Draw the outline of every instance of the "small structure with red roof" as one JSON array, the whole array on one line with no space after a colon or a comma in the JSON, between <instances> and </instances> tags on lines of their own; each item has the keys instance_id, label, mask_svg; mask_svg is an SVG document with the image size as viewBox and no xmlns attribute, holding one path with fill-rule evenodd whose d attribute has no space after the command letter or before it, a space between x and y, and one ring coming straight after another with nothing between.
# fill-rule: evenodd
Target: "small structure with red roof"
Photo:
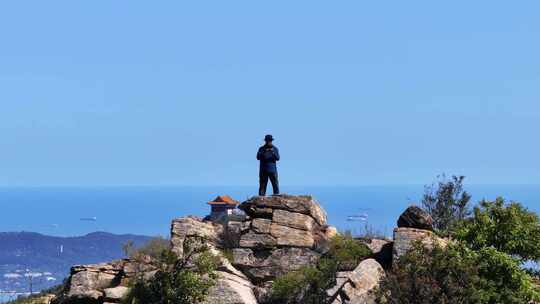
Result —
<instances>
[{"instance_id":1,"label":"small structure with red roof","mask_svg":"<svg viewBox=\"0 0 540 304\"><path fill-rule=\"evenodd\" d=\"M211 205L211 211L210 218L213 220L217 220L229 215L233 214L233 210L235 210L239 202L233 199L227 195L219 195L212 201L208 202L209 205Z\"/></svg>"}]
</instances>

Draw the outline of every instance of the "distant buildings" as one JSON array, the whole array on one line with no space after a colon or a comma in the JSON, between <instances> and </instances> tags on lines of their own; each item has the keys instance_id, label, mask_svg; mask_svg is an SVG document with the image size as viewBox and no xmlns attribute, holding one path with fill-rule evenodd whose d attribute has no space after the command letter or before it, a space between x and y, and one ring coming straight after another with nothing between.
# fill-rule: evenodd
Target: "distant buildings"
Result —
<instances>
[{"instance_id":1,"label":"distant buildings","mask_svg":"<svg viewBox=\"0 0 540 304\"><path fill-rule=\"evenodd\" d=\"M215 222L219 222L226 221L234 212L239 202L233 199L227 195L221 195L216 197L213 201L207 202L211 207L211 212L209 216L209 219Z\"/></svg>"}]
</instances>

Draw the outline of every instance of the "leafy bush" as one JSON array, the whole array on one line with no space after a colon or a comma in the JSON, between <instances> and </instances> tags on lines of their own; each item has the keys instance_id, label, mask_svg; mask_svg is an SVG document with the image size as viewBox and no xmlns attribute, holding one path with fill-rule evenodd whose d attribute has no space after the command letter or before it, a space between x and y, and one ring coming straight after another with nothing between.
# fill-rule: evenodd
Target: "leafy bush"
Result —
<instances>
[{"instance_id":1,"label":"leafy bush","mask_svg":"<svg viewBox=\"0 0 540 304\"><path fill-rule=\"evenodd\" d=\"M396 261L393 268L387 272L387 276L382 281L378 293L379 302L391 304L425 304L483 303L479 301L480 295L473 287L479 282L478 272L475 266L475 259L472 253L462 247L449 246L445 249L438 246L429 249L420 242L416 242L408 252Z\"/></svg>"},{"instance_id":2,"label":"leafy bush","mask_svg":"<svg viewBox=\"0 0 540 304\"><path fill-rule=\"evenodd\" d=\"M423 208L430 214L433 219L433 223L435 231L442 235L448 235L458 222L466 218L470 213L468 205L471 197L463 188L464 176L453 176L449 179L443 174L437 183L425 187L425 192L422 201Z\"/></svg>"},{"instance_id":3,"label":"leafy bush","mask_svg":"<svg viewBox=\"0 0 540 304\"><path fill-rule=\"evenodd\" d=\"M474 210L473 216L464 222L458 230L455 237L464 241L472 248L478 250L488 247L493 247L499 251L518 257L523 261L528 260L532 260L536 261L540 260L540 223L538 215L528 210L518 203L514 202L506 204L503 198L498 198L495 202L486 201L482 201Z\"/></svg>"},{"instance_id":4,"label":"leafy bush","mask_svg":"<svg viewBox=\"0 0 540 304\"><path fill-rule=\"evenodd\" d=\"M218 264L217 258L211 253L204 239L191 238L184 241L183 255L179 257L168 248L161 251L158 259L154 259L154 266L158 268L157 272L151 279L144 279L142 275L134 281L130 292L124 301L127 304L160 304L164 303L187 304L202 302L207 297L209 290L215 283L216 275L215 271Z\"/></svg>"},{"instance_id":5,"label":"leafy bush","mask_svg":"<svg viewBox=\"0 0 540 304\"><path fill-rule=\"evenodd\" d=\"M522 268L519 260L499 251L492 247L484 248L476 252L476 262L480 279L479 289L482 293L485 301L481 303L499 303L518 304L527 303L540 300L540 291L534 282L533 278Z\"/></svg>"},{"instance_id":6,"label":"leafy bush","mask_svg":"<svg viewBox=\"0 0 540 304\"><path fill-rule=\"evenodd\" d=\"M372 254L371 250L365 245L349 236L338 235L330 240L328 253L324 254L315 266L303 267L298 270L289 273L277 278L273 283L270 302L282 304L325 304L331 301L326 291L334 286L337 283L335 279L337 271L344 269L353 269L364 259L368 257Z\"/></svg>"},{"instance_id":7,"label":"leafy bush","mask_svg":"<svg viewBox=\"0 0 540 304\"><path fill-rule=\"evenodd\" d=\"M520 266L519 261L492 248L484 248L478 251L471 250L465 244L455 243L443 248L436 246L430 249L417 242L408 252L397 260L393 269L389 271L383 280L377 293L379 302L390 304L491 304L499 303L512 304L520 304L539 299L539 294L530 276Z\"/></svg>"},{"instance_id":8,"label":"leafy bush","mask_svg":"<svg viewBox=\"0 0 540 304\"><path fill-rule=\"evenodd\" d=\"M336 265L335 265L338 270L352 270L364 259L372 255L371 250L364 244L348 236L337 235L331 239L329 243L329 249L323 258L333 261Z\"/></svg>"}]
</instances>

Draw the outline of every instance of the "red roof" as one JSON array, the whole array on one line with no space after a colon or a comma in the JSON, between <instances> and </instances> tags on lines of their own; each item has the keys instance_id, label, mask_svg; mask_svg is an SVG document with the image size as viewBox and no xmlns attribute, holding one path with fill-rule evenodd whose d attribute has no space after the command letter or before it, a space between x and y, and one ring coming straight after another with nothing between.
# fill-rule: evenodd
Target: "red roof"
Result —
<instances>
[{"instance_id":1,"label":"red roof","mask_svg":"<svg viewBox=\"0 0 540 304\"><path fill-rule=\"evenodd\" d=\"M230 205L235 206L239 204L239 202L231 198L230 196L226 195L219 195L221 196L217 196L213 201L209 202L208 203L208 204L213 205Z\"/></svg>"}]
</instances>

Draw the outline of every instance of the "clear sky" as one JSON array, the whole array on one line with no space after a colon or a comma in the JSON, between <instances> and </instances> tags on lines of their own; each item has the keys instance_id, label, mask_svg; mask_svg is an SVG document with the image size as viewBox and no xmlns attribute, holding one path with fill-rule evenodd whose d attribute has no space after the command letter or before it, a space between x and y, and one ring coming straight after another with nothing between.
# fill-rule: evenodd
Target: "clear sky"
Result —
<instances>
[{"instance_id":1,"label":"clear sky","mask_svg":"<svg viewBox=\"0 0 540 304\"><path fill-rule=\"evenodd\" d=\"M266 133L272 133L281 152L280 175L283 185L355 185L429 183L440 172L468 175L470 184L538 183L540 176L540 19L539 1L213 1L4 1L0 6L0 185L124 185L128 184L241 185L257 184L256 150Z\"/></svg>"}]
</instances>

